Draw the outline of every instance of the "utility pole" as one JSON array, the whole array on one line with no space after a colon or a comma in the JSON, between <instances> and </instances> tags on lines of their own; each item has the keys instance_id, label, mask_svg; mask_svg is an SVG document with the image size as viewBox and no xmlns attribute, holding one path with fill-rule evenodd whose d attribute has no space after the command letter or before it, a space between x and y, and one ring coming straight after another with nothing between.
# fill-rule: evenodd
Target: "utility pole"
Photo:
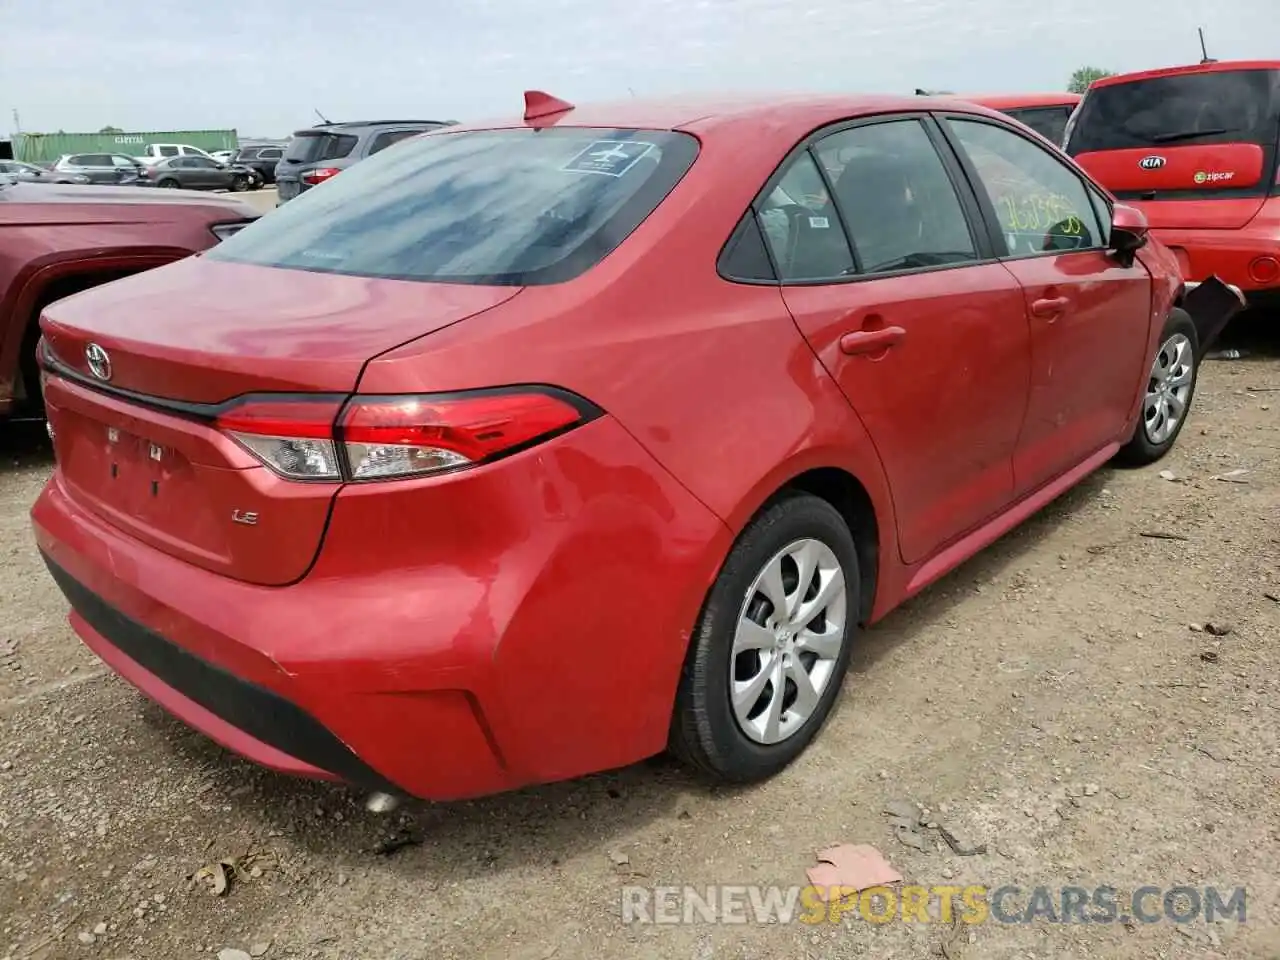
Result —
<instances>
[{"instance_id":1,"label":"utility pole","mask_svg":"<svg viewBox=\"0 0 1280 960\"><path fill-rule=\"evenodd\" d=\"M12 110L14 133L21 133L21 127L18 109L16 107Z\"/></svg>"}]
</instances>

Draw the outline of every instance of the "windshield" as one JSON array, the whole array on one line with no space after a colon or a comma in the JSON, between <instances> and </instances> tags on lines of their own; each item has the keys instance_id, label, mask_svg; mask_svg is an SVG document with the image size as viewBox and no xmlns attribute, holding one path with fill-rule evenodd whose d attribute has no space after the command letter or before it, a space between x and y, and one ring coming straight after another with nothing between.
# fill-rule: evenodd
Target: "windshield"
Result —
<instances>
[{"instance_id":1,"label":"windshield","mask_svg":"<svg viewBox=\"0 0 1280 960\"><path fill-rule=\"evenodd\" d=\"M587 270L619 245L662 201L693 164L698 141L683 133L626 129L555 128L432 134L399 144L356 165L222 242L207 255L214 259L359 276L462 283L523 285L560 282Z\"/></svg>"},{"instance_id":2,"label":"windshield","mask_svg":"<svg viewBox=\"0 0 1280 960\"><path fill-rule=\"evenodd\" d=\"M1097 151L1155 147L1165 145L1192 145L1253 143L1269 149L1275 147L1280 129L1280 71L1258 69L1180 74L1093 87L1087 94L1072 125L1067 150L1073 155Z\"/></svg>"}]
</instances>

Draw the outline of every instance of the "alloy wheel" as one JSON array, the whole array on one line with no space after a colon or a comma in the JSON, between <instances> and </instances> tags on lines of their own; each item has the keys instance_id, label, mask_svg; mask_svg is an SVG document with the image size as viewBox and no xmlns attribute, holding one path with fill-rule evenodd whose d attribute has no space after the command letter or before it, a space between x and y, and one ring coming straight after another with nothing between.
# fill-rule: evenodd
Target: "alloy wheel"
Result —
<instances>
[{"instance_id":1,"label":"alloy wheel","mask_svg":"<svg viewBox=\"0 0 1280 960\"><path fill-rule=\"evenodd\" d=\"M1153 361L1143 408L1144 431L1149 442L1155 445L1162 444L1174 434L1186 413L1191 391L1194 372L1194 352L1188 337L1182 333L1175 333L1162 343Z\"/></svg>"}]
</instances>

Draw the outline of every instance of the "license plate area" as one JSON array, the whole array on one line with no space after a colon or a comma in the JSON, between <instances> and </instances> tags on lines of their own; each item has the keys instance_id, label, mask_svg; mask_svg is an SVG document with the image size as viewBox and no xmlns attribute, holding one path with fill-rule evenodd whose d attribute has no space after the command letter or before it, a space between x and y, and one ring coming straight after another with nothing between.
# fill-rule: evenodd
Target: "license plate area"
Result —
<instances>
[{"instance_id":1,"label":"license plate area","mask_svg":"<svg viewBox=\"0 0 1280 960\"><path fill-rule=\"evenodd\" d=\"M172 500L190 494L194 479L192 465L180 451L118 426L110 425L73 411L65 411L58 431L66 438L61 456L64 472L80 486L107 504L140 520L159 519L155 515L173 510Z\"/></svg>"},{"instance_id":2,"label":"license plate area","mask_svg":"<svg viewBox=\"0 0 1280 960\"><path fill-rule=\"evenodd\" d=\"M192 463L181 451L138 430L103 421L85 411L51 407L51 421L56 420L56 454L63 481L72 497L118 528L173 553L207 564L222 564L230 561L226 524L218 525L208 487L212 474L238 474Z\"/></svg>"}]
</instances>

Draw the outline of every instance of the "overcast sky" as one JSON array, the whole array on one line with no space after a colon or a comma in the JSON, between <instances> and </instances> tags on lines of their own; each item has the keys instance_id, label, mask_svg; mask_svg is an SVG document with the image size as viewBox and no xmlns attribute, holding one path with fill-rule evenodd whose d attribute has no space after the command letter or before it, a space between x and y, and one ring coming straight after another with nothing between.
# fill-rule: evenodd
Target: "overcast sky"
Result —
<instances>
[{"instance_id":1,"label":"overcast sky","mask_svg":"<svg viewBox=\"0 0 1280 960\"><path fill-rule=\"evenodd\" d=\"M1205 26L1211 55L1224 59L1277 56L1275 23L1280 0L982 0L457 0L456 6L437 0L243 0L104 3L100 0L0 0L0 133L12 130L15 108L25 131L95 131L108 124L132 130L236 128L242 136L278 136L315 122L315 107L332 119L390 118L469 119L517 112L524 88L539 88L575 101L691 91L785 90L911 91L917 86L973 93L1061 90L1075 67L1088 63L1117 71L1193 62L1200 57L1195 27Z\"/></svg>"}]
</instances>

